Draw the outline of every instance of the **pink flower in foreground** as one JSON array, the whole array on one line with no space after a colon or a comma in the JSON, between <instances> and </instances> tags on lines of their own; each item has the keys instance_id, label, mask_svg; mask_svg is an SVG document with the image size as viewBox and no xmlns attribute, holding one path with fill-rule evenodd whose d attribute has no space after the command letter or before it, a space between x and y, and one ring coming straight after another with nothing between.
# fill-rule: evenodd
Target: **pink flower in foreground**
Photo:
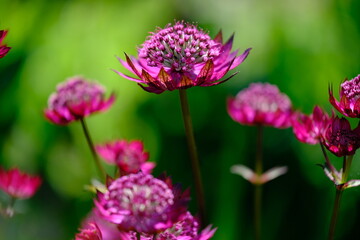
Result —
<instances>
[{"instance_id":1,"label":"pink flower in foreground","mask_svg":"<svg viewBox=\"0 0 360 240\"><path fill-rule=\"evenodd\" d=\"M331 122L326 131L322 140L327 149L337 156L339 157L349 155L353 155L360 146L360 125L352 131L348 119L335 117L331 119Z\"/></svg>"},{"instance_id":2,"label":"pink flower in foreground","mask_svg":"<svg viewBox=\"0 0 360 240\"><path fill-rule=\"evenodd\" d=\"M228 98L227 109L229 114L233 120L245 125L265 125L280 128L286 128L291 126L291 120L293 112L291 102L288 97L288 96L280 92L277 86L266 83L252 83L249 87L239 92L235 98Z\"/></svg>"},{"instance_id":3,"label":"pink flower in foreground","mask_svg":"<svg viewBox=\"0 0 360 240\"><path fill-rule=\"evenodd\" d=\"M8 31L4 30L0 30L0 58L6 57L5 56L9 51L11 48L12 47L7 47L7 45L6 44L2 44L3 39L4 39L7 34Z\"/></svg>"},{"instance_id":4,"label":"pink flower in foreground","mask_svg":"<svg viewBox=\"0 0 360 240\"><path fill-rule=\"evenodd\" d=\"M33 196L41 184L41 178L38 176L31 176L25 173L21 172L16 168L6 171L0 167L0 189L2 190L12 197L15 198L25 199Z\"/></svg>"},{"instance_id":5,"label":"pink flower in foreground","mask_svg":"<svg viewBox=\"0 0 360 240\"><path fill-rule=\"evenodd\" d=\"M338 101L334 98L332 88L329 89L329 100L332 105L342 114L348 117L356 118L360 118L360 75L359 75L353 79L349 80L345 79L345 81L340 85L340 89L339 93L340 97L340 102Z\"/></svg>"},{"instance_id":6,"label":"pink flower in foreground","mask_svg":"<svg viewBox=\"0 0 360 240\"><path fill-rule=\"evenodd\" d=\"M80 230L81 232L77 234L76 233L75 240L105 240L102 238L102 234L100 230L97 225L98 224L92 223L88 223L86 227Z\"/></svg>"},{"instance_id":7,"label":"pink flower in foreground","mask_svg":"<svg viewBox=\"0 0 360 240\"><path fill-rule=\"evenodd\" d=\"M316 144L320 142L322 137L331 121L331 120L328 114L322 110L319 106L315 106L312 114L308 116L301 113L299 113L294 117L293 126L293 131L295 135L298 140L304 143L311 144Z\"/></svg>"},{"instance_id":8,"label":"pink flower in foreground","mask_svg":"<svg viewBox=\"0 0 360 240\"><path fill-rule=\"evenodd\" d=\"M151 34L138 50L138 59L126 55L126 61L119 59L123 66L137 76L137 78L130 77L120 72L116 71L120 76L136 82L146 91L159 94L167 90L184 89L196 86L211 86L219 84L229 79L219 81L227 72L240 64L245 60L251 49L247 49L242 55L237 56L238 51L231 52L233 36L223 45L221 32L213 39L205 32L194 25L180 21L172 25L168 24L164 29L158 28L155 32Z\"/></svg>"},{"instance_id":9,"label":"pink flower in foreground","mask_svg":"<svg viewBox=\"0 0 360 240\"><path fill-rule=\"evenodd\" d=\"M149 159L149 153L144 151L144 147L142 141L134 141L128 142L123 140L116 141L96 146L96 150L101 157L105 159L108 163L112 164L116 164L119 168L122 174L136 173L140 171L146 174L149 174L155 166L155 163L146 161Z\"/></svg>"},{"instance_id":10,"label":"pink flower in foreground","mask_svg":"<svg viewBox=\"0 0 360 240\"><path fill-rule=\"evenodd\" d=\"M64 125L68 124L73 121L78 120L98 111L103 111L109 108L115 100L114 94L111 95L109 99L106 100L104 95L105 91L101 85L87 81L81 77L73 77L62 83L57 86L57 91L51 95L48 101L48 107L45 111L45 117L55 124Z\"/></svg>"},{"instance_id":11,"label":"pink flower in foreground","mask_svg":"<svg viewBox=\"0 0 360 240\"><path fill-rule=\"evenodd\" d=\"M154 233L162 231L172 226L182 215L186 213L186 207L188 200L188 191L181 195L179 190L172 187L170 183L166 180L165 181L155 178L151 175L147 175L140 172L139 173L126 175L113 181L108 187L108 190L104 193L98 192L97 198L95 204L101 217L110 222L117 224L119 229L126 231L132 230L144 233Z\"/></svg>"}]
</instances>

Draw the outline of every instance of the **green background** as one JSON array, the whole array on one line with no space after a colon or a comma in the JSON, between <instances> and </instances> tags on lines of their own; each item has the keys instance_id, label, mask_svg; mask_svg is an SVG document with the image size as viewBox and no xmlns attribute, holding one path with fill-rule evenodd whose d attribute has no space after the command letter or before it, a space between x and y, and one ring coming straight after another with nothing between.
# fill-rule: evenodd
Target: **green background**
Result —
<instances>
[{"instance_id":1,"label":"green background","mask_svg":"<svg viewBox=\"0 0 360 240\"><path fill-rule=\"evenodd\" d=\"M309 114L316 103L330 112L331 107L328 101L328 85L332 82L337 96L338 84L346 77L350 79L359 74L360 44L360 0L256 0L211 0L207 1L191 0L54 1L36 0L32 1L0 0L0 29L9 29L5 42L13 48L6 57L0 60L0 164L6 168L17 166L24 171L42 176L44 181L39 191L33 198L16 202L16 208L20 213L9 219L0 218L0 240L57 240L72 239L81 221L92 208L92 195L82 189L96 174L80 125L76 122L64 127L53 125L44 119L43 110L47 105L47 100L57 84L74 75L80 75L97 81L118 96L115 103L108 111L86 118L95 143L119 139L141 139L151 156L150 160L158 163L153 175L158 175L165 171L172 176L174 182L181 182L184 188L193 187L177 92L166 92L158 95L145 92L136 84L117 75L111 69L126 71L114 56L123 57L123 52L136 56L136 49L157 26L164 27L167 23L182 19L196 23L214 37L221 28L226 39L235 33L233 49L253 48L245 62L235 69L240 73L226 83L213 87L195 87L188 90L189 99L204 180L208 214L213 225L218 228L213 240L253 239L252 224L252 186L239 176L230 173L230 166L240 163L253 167L256 129L240 125L231 120L226 111L226 99L253 82L269 82L277 85L292 101L294 108ZM266 128L264 132L264 169L284 165L290 167L287 174L265 185L263 211L263 239L326 239L335 193L334 187L316 164L323 162L320 147L302 144L295 139L291 129L278 129ZM354 239L360 234L359 189L349 189L343 197L337 232L337 239ZM356 155L349 178L360 178L360 160ZM190 209L195 215L196 211L194 191ZM342 160L332 157L334 164L339 168ZM6 196L0 194L0 200L6 201Z\"/></svg>"}]
</instances>

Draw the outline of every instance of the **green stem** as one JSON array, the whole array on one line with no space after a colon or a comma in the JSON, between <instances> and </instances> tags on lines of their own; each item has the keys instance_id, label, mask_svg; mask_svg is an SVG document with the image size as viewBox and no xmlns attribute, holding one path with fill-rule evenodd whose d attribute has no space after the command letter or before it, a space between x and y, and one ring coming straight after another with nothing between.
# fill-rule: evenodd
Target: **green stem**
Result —
<instances>
[{"instance_id":1,"label":"green stem","mask_svg":"<svg viewBox=\"0 0 360 240\"><path fill-rule=\"evenodd\" d=\"M254 194L254 222L255 238L256 240L260 240L261 238L261 219L262 197L262 184L257 184L255 185ZM256 151L255 168L255 172L258 178L260 178L262 174L263 170L263 161L262 163L263 155L263 126L258 124L257 129Z\"/></svg>"},{"instance_id":2,"label":"green stem","mask_svg":"<svg viewBox=\"0 0 360 240\"><path fill-rule=\"evenodd\" d=\"M84 118L81 118L80 120L84 134L86 138L88 145L90 149L98 171L100 177L105 181L106 179L106 173L103 167L100 162L100 161L96 152L89 132Z\"/></svg>"},{"instance_id":3,"label":"green stem","mask_svg":"<svg viewBox=\"0 0 360 240\"><path fill-rule=\"evenodd\" d=\"M187 140L191 163L196 193L197 197L197 201L199 212L199 216L201 225L204 226L207 224L205 212L205 204L204 193L201 174L198 156L196 146L193 130L191 117L189 107L186 91L185 89L180 89L179 92L180 99L183 119Z\"/></svg>"}]
</instances>

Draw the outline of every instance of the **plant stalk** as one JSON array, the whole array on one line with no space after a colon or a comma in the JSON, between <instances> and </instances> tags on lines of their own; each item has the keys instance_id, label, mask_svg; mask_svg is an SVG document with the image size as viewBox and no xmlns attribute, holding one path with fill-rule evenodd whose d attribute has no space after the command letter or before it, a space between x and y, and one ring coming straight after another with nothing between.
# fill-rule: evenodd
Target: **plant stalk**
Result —
<instances>
[{"instance_id":1,"label":"plant stalk","mask_svg":"<svg viewBox=\"0 0 360 240\"><path fill-rule=\"evenodd\" d=\"M257 184L255 185L254 194L254 224L255 238L256 240L260 240L261 238L261 220L262 198L262 184ZM256 150L255 168L255 172L258 178L260 178L263 172L263 140L263 126L258 124L257 129Z\"/></svg>"}]
</instances>

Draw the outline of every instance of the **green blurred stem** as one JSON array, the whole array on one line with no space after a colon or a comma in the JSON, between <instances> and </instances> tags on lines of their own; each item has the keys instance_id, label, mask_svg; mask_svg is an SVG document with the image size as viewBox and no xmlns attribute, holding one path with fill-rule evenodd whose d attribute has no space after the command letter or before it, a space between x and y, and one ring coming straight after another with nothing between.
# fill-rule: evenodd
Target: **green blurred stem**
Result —
<instances>
[{"instance_id":1,"label":"green blurred stem","mask_svg":"<svg viewBox=\"0 0 360 240\"><path fill-rule=\"evenodd\" d=\"M90 149L98 171L98 173L101 179L106 180L106 173L102 165L101 164L97 154L95 150L94 145L87 127L87 125L84 118L81 118L80 120L82 127L84 133L88 144Z\"/></svg>"},{"instance_id":2,"label":"green blurred stem","mask_svg":"<svg viewBox=\"0 0 360 240\"><path fill-rule=\"evenodd\" d=\"M257 184L255 185L254 194L254 216L255 238L256 240L260 240L261 238L261 219L262 197L262 184ZM260 178L262 174L263 170L263 164L262 160L263 156L263 126L258 124L257 129L256 151L255 168L255 172L258 178Z\"/></svg>"},{"instance_id":3,"label":"green blurred stem","mask_svg":"<svg viewBox=\"0 0 360 240\"><path fill-rule=\"evenodd\" d=\"M335 233L338 216L340 207L341 200L344 189L341 186L336 188L335 200L333 210L332 216L329 229L329 240L333 240L335 236ZM342 184L346 183L349 173L353 157L353 155L346 156L344 156L342 174Z\"/></svg>"},{"instance_id":4,"label":"green blurred stem","mask_svg":"<svg viewBox=\"0 0 360 240\"><path fill-rule=\"evenodd\" d=\"M180 99L183 119L187 140L191 163L194 181L197 198L197 202L198 206L200 222L203 227L207 224L205 209L205 204L204 193L201 174L199 161L197 151L194 135L189 107L186 90L184 89L180 89L179 92Z\"/></svg>"}]
</instances>

